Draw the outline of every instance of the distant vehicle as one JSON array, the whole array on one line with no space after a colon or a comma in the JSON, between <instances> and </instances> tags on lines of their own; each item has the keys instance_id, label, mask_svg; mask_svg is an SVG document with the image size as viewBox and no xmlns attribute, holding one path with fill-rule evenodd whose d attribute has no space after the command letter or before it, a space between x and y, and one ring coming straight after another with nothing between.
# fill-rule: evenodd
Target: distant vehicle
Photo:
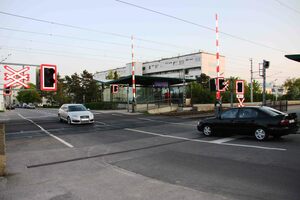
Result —
<instances>
[{"instance_id":1,"label":"distant vehicle","mask_svg":"<svg viewBox=\"0 0 300 200\"><path fill-rule=\"evenodd\" d=\"M26 105L25 108L30 109L35 109L36 108L34 104L30 103Z\"/></svg>"},{"instance_id":2,"label":"distant vehicle","mask_svg":"<svg viewBox=\"0 0 300 200\"><path fill-rule=\"evenodd\" d=\"M7 111L8 110L12 110L15 109L15 105L10 104L6 106Z\"/></svg>"},{"instance_id":3,"label":"distant vehicle","mask_svg":"<svg viewBox=\"0 0 300 200\"><path fill-rule=\"evenodd\" d=\"M68 124L77 124L94 123L94 116L84 105L80 104L65 104L61 106L58 112L58 117L61 122L63 121L67 121Z\"/></svg>"},{"instance_id":4,"label":"distant vehicle","mask_svg":"<svg viewBox=\"0 0 300 200\"><path fill-rule=\"evenodd\" d=\"M260 141L267 140L270 135L276 138L279 138L284 135L293 134L297 133L298 128L297 121L297 117L296 113L287 114L275 109L266 106L258 107L251 107L233 108L225 111L218 117L209 118L202 120L198 122L197 129L201 132L206 136L211 136L216 133L220 132L224 133L228 133L248 135L254 135L256 139Z\"/></svg>"}]
</instances>

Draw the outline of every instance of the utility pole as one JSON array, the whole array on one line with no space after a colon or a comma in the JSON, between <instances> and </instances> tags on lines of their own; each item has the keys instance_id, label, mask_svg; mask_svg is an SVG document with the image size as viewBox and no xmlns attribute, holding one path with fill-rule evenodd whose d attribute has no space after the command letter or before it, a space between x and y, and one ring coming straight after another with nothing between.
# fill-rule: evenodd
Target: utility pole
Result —
<instances>
[{"instance_id":1,"label":"utility pole","mask_svg":"<svg viewBox=\"0 0 300 200\"><path fill-rule=\"evenodd\" d=\"M232 76L230 79L230 103L232 109L233 107L233 96L234 84L234 80Z\"/></svg>"},{"instance_id":2,"label":"utility pole","mask_svg":"<svg viewBox=\"0 0 300 200\"><path fill-rule=\"evenodd\" d=\"M265 107L266 103L266 69L268 69L270 64L270 62L265 60L262 61L264 62L259 64L260 68L260 76L264 77L263 78L263 102L262 102Z\"/></svg>"},{"instance_id":3,"label":"utility pole","mask_svg":"<svg viewBox=\"0 0 300 200\"><path fill-rule=\"evenodd\" d=\"M250 60L251 69L250 70L251 76L250 91L250 100L252 104L253 100L253 61L251 57Z\"/></svg>"},{"instance_id":4,"label":"utility pole","mask_svg":"<svg viewBox=\"0 0 300 200\"><path fill-rule=\"evenodd\" d=\"M183 98L182 103L183 101L183 107L185 107L186 94L185 81L185 72L186 72L184 68L183 71Z\"/></svg>"}]
</instances>

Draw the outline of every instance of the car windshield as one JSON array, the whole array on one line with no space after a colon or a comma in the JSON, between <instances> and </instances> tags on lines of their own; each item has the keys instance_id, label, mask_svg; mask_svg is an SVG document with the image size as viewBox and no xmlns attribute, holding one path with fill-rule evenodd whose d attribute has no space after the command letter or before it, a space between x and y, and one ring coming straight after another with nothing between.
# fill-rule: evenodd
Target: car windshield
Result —
<instances>
[{"instance_id":1,"label":"car windshield","mask_svg":"<svg viewBox=\"0 0 300 200\"><path fill-rule=\"evenodd\" d=\"M68 109L69 112L84 111L86 111L86 108L82 105L71 105L73 106L69 106Z\"/></svg>"},{"instance_id":2,"label":"car windshield","mask_svg":"<svg viewBox=\"0 0 300 200\"><path fill-rule=\"evenodd\" d=\"M265 106L261 107L262 110L267 113L271 115L272 116L282 115L286 115L286 113L284 113L278 110L274 109L270 107L263 107Z\"/></svg>"}]
</instances>

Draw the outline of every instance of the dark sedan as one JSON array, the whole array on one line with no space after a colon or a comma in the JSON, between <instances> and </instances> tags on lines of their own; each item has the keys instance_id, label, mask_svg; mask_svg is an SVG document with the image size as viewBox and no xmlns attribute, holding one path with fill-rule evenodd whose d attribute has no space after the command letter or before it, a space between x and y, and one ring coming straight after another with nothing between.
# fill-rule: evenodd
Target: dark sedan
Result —
<instances>
[{"instance_id":1,"label":"dark sedan","mask_svg":"<svg viewBox=\"0 0 300 200\"><path fill-rule=\"evenodd\" d=\"M218 132L223 133L228 133L248 135L254 135L257 140L262 141L268 139L269 135L271 135L276 138L279 138L284 135L293 134L297 133L298 128L297 121L297 116L295 113L287 114L269 107L261 106L263 107L251 107L233 108L225 111L218 117L209 118L199 121L197 126L198 130L206 136L210 136Z\"/></svg>"}]
</instances>

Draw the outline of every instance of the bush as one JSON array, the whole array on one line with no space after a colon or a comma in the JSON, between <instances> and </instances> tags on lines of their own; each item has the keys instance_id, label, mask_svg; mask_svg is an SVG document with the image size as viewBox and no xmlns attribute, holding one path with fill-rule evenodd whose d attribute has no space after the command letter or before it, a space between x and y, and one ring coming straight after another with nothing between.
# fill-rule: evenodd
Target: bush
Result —
<instances>
[{"instance_id":1,"label":"bush","mask_svg":"<svg viewBox=\"0 0 300 200\"><path fill-rule=\"evenodd\" d=\"M113 102L93 102L89 103L86 103L84 104L86 108L88 108L94 110L112 110L117 109L117 103Z\"/></svg>"}]
</instances>

